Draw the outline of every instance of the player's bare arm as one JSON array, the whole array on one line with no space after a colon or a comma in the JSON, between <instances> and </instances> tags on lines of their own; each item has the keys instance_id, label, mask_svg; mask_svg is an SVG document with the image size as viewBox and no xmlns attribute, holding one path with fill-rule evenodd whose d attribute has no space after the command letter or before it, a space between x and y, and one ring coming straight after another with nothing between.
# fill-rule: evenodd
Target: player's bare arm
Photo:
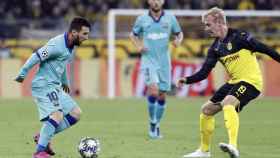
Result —
<instances>
[{"instance_id":1,"label":"player's bare arm","mask_svg":"<svg viewBox=\"0 0 280 158\"><path fill-rule=\"evenodd\" d=\"M178 33L178 35L175 35L175 39L174 39L172 44L173 44L174 47L176 47L180 46L183 40L184 36L183 37L183 32L179 32L181 33Z\"/></svg>"},{"instance_id":2,"label":"player's bare arm","mask_svg":"<svg viewBox=\"0 0 280 158\"><path fill-rule=\"evenodd\" d=\"M133 44L137 50L137 52L142 53L147 51L147 49L144 45L143 41L137 36L135 36L132 32L129 37Z\"/></svg>"},{"instance_id":3,"label":"player's bare arm","mask_svg":"<svg viewBox=\"0 0 280 158\"><path fill-rule=\"evenodd\" d=\"M143 41L137 36L135 36L132 32L129 37L130 37L130 39L135 47L136 47L137 51L137 52L142 53L147 51L147 49L144 45Z\"/></svg>"}]
</instances>

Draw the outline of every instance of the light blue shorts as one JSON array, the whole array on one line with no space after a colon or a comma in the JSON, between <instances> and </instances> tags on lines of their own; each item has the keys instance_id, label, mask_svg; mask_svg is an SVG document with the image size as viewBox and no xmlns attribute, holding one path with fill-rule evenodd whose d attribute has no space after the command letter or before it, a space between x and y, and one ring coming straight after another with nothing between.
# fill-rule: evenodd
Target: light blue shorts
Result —
<instances>
[{"instance_id":1,"label":"light blue shorts","mask_svg":"<svg viewBox=\"0 0 280 158\"><path fill-rule=\"evenodd\" d=\"M148 67L141 69L142 74L144 75L145 83L148 86L152 84L157 84L159 88L160 91L170 91L171 89L171 71L166 69L156 69L151 67Z\"/></svg>"},{"instance_id":2,"label":"light blue shorts","mask_svg":"<svg viewBox=\"0 0 280 158\"><path fill-rule=\"evenodd\" d=\"M40 120L47 118L50 114L56 111L62 111L64 114L65 115L72 111L73 109L74 108L78 106L78 105L71 97L71 96L64 92L62 88L55 86L48 86L50 85L43 87L32 87L32 95L37 106L38 107L39 115Z\"/></svg>"}]
</instances>

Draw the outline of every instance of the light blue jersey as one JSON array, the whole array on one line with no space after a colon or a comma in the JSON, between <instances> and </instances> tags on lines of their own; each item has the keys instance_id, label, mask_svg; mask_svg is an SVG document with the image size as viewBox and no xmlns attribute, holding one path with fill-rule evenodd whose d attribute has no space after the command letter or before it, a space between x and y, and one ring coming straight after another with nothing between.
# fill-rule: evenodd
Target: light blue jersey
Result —
<instances>
[{"instance_id":1,"label":"light blue jersey","mask_svg":"<svg viewBox=\"0 0 280 158\"><path fill-rule=\"evenodd\" d=\"M32 95L39 109L40 119L43 119L53 112L60 110L66 114L70 112L78 104L66 93L62 90L61 86L62 84L69 85L66 73L66 67L69 61L71 61L74 56L73 49L68 47L67 40L67 34L65 33L57 36L49 40L46 45L45 45L32 54L32 55L24 65L21 69L19 76L25 77L30 69L36 64L39 63L39 68L32 82Z\"/></svg>"},{"instance_id":2,"label":"light blue jersey","mask_svg":"<svg viewBox=\"0 0 280 158\"><path fill-rule=\"evenodd\" d=\"M67 64L73 57L73 49L68 48L67 46L66 33L57 36L48 41L47 44L42 47L35 52L37 56L38 56L40 60L40 64L38 72L36 73L35 77L32 82L32 87L40 87L44 86L47 81L47 84L55 84L59 85L64 84L68 85L68 82L66 74L66 68Z\"/></svg>"},{"instance_id":3,"label":"light blue jersey","mask_svg":"<svg viewBox=\"0 0 280 158\"><path fill-rule=\"evenodd\" d=\"M169 42L171 34L177 34L181 32L181 29L177 21L175 16L170 14L163 11L159 19L157 20L153 18L150 12L144 14L138 17L133 27L132 31L134 35L143 38L144 45L148 50L142 53L141 62L141 68L145 76L146 84L158 83L160 90L166 91L170 90L171 80L171 62L169 50L168 45L169 47Z\"/></svg>"}]
</instances>

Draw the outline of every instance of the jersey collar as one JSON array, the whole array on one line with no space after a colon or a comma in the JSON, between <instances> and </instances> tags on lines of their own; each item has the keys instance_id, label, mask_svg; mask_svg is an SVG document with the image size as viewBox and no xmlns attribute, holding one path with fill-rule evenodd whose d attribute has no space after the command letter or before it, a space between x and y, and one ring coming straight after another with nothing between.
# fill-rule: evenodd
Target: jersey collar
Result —
<instances>
[{"instance_id":1,"label":"jersey collar","mask_svg":"<svg viewBox=\"0 0 280 158\"><path fill-rule=\"evenodd\" d=\"M151 11L149 11L149 15L153 20L153 21L158 23L160 20L162 16L164 16L165 13L163 9L160 16L158 19L154 19L156 18L152 16Z\"/></svg>"},{"instance_id":2,"label":"jersey collar","mask_svg":"<svg viewBox=\"0 0 280 158\"><path fill-rule=\"evenodd\" d=\"M73 47L70 47L68 41L68 35L66 31L64 34L64 38L65 44L71 54L73 49L75 47L71 46Z\"/></svg>"}]
</instances>

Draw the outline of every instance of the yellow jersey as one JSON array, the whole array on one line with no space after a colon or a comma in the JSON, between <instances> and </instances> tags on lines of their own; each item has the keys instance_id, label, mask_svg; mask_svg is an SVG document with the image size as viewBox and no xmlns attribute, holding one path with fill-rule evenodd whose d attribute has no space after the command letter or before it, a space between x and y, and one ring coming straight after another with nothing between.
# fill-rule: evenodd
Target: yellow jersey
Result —
<instances>
[{"instance_id":1,"label":"yellow jersey","mask_svg":"<svg viewBox=\"0 0 280 158\"><path fill-rule=\"evenodd\" d=\"M263 53L268 55L280 63L280 55L276 51L255 39L252 35L247 32L235 29L229 28L226 37L223 39L216 38L211 46L208 51L207 57L201 69L196 73L191 76L186 77L186 83L188 84L200 81L206 78L211 71L215 66L218 61L222 63L226 70L230 78L228 83L232 84L244 81L252 85L257 89L261 91L263 87L263 83L261 71L257 60L255 52Z\"/></svg>"}]
</instances>

